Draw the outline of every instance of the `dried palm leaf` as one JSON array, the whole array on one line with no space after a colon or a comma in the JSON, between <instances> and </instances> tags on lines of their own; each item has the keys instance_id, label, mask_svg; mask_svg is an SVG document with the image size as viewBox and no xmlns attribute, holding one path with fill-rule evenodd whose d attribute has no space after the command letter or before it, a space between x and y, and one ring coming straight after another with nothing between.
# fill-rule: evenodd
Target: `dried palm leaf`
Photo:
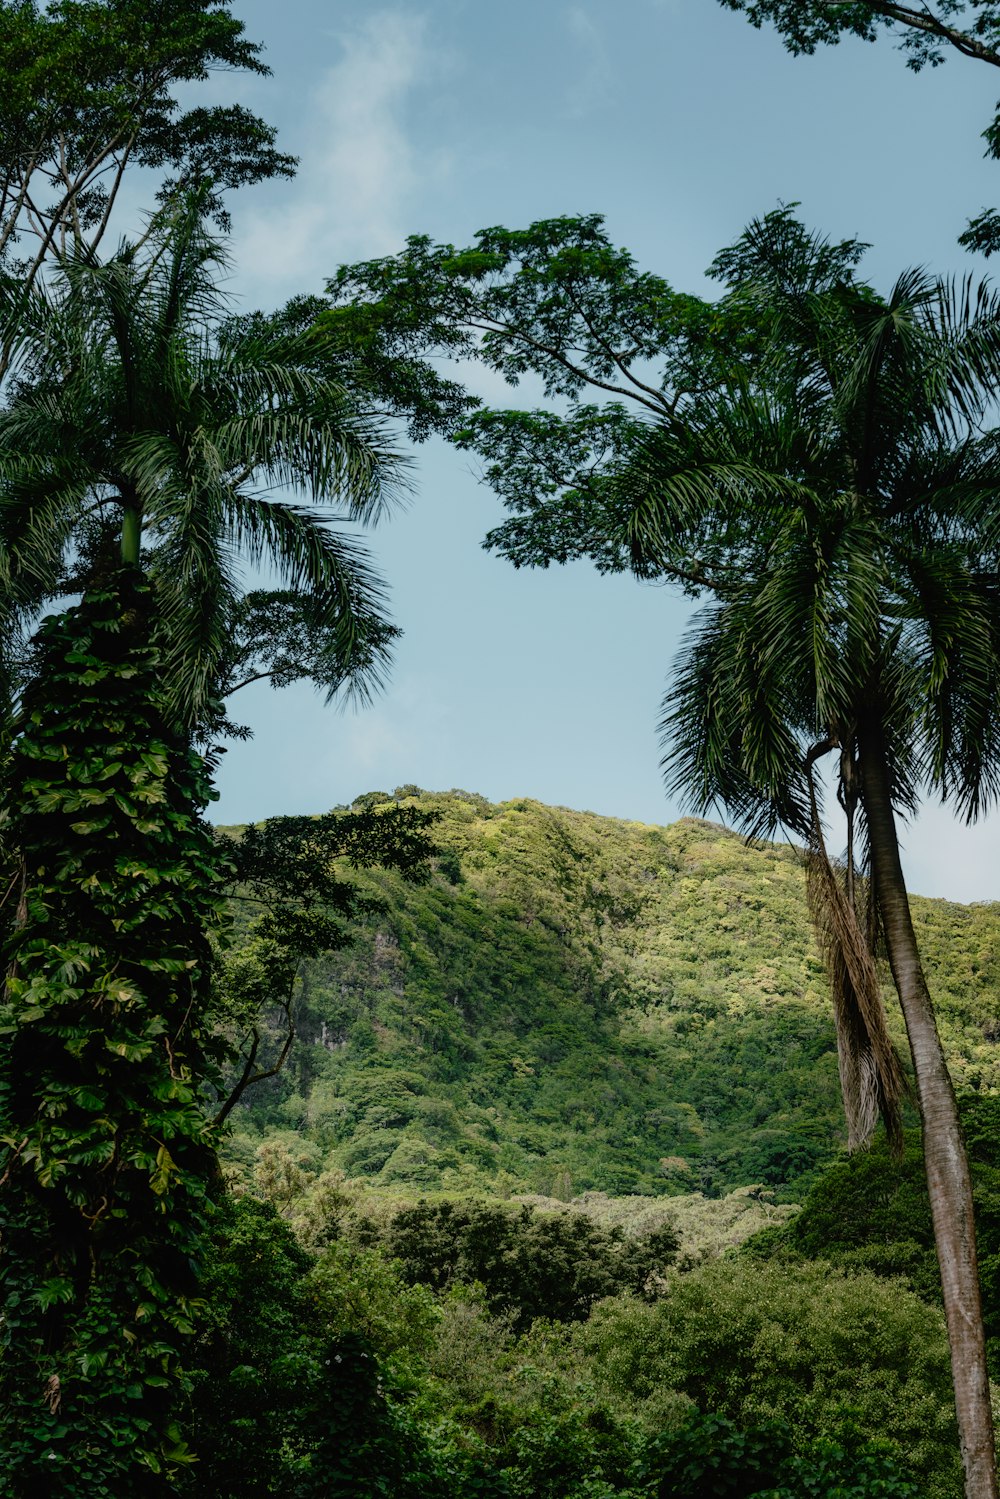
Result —
<instances>
[{"instance_id":1,"label":"dried palm leaf","mask_svg":"<svg viewBox=\"0 0 1000 1499\"><path fill-rule=\"evenodd\" d=\"M855 1150L869 1145L881 1115L893 1153L902 1149L901 1105L907 1091L906 1076L889 1032L870 932L858 917L854 896L853 868L849 872L850 899L826 851L810 764L808 770L812 817L811 837L806 855L807 891L814 927L831 983L838 1048L839 1075L848 1128L848 1149Z\"/></svg>"}]
</instances>

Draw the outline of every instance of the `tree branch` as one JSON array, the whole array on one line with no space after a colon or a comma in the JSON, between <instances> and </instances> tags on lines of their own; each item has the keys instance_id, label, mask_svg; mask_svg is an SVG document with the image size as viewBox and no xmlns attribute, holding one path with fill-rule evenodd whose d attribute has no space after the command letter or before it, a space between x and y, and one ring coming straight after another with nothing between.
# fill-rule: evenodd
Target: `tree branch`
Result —
<instances>
[{"instance_id":1,"label":"tree branch","mask_svg":"<svg viewBox=\"0 0 1000 1499\"><path fill-rule=\"evenodd\" d=\"M273 671L269 670L251 674L233 686L229 687L224 687L221 695L225 700L243 688L258 681L270 678L274 675Z\"/></svg>"},{"instance_id":2,"label":"tree branch","mask_svg":"<svg viewBox=\"0 0 1000 1499\"><path fill-rule=\"evenodd\" d=\"M541 342L522 330L497 321L492 324L481 322L470 321L467 326L477 331L489 333L500 333L515 340L519 340L559 364L585 385L589 385L640 403L660 417L668 410L667 403L661 398L651 401L631 390L599 379L595 376L587 373L558 350Z\"/></svg>"},{"instance_id":3,"label":"tree branch","mask_svg":"<svg viewBox=\"0 0 1000 1499\"><path fill-rule=\"evenodd\" d=\"M588 331L609 360L616 366L630 383L650 396L664 409L669 409L669 403L663 398L662 393L637 378L602 334L598 331L590 317L574 294L572 284L567 284L567 294Z\"/></svg>"},{"instance_id":4,"label":"tree branch","mask_svg":"<svg viewBox=\"0 0 1000 1499\"><path fill-rule=\"evenodd\" d=\"M254 1027L251 1049L239 1081L213 1120L213 1126L218 1127L223 1124L247 1088L276 1075L282 1070L294 1040L296 1032L292 1015L291 996L283 1005L287 1026L287 1030L283 1046L275 1062L270 1068L253 1071L261 1039L259 1028Z\"/></svg>"},{"instance_id":5,"label":"tree branch","mask_svg":"<svg viewBox=\"0 0 1000 1499\"><path fill-rule=\"evenodd\" d=\"M882 0L862 0L877 15L935 36L947 42L964 55L1000 67L1000 52L987 47L970 34L949 26L926 6L919 10ZM831 9L856 9L857 0L826 0Z\"/></svg>"}]
</instances>

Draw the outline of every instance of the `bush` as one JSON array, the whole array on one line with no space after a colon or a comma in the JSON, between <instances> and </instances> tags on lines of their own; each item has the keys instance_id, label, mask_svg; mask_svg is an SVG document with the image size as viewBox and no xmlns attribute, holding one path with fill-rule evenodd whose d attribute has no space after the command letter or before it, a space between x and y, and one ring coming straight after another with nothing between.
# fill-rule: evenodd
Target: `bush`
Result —
<instances>
[{"instance_id":1,"label":"bush","mask_svg":"<svg viewBox=\"0 0 1000 1499\"><path fill-rule=\"evenodd\" d=\"M408 1394L378 1354L376 1340L388 1352L415 1351L425 1345L437 1314L425 1296L402 1287L391 1266L376 1266L372 1255L355 1264L354 1291L374 1294L364 1333L354 1326L357 1301L345 1303L339 1293L348 1280L343 1260L329 1255L317 1270L270 1205L246 1197L226 1203L204 1287L212 1310L212 1326L202 1334L190 1410L193 1444L199 1460L180 1491L197 1499L362 1499L464 1499L465 1495L504 1499L508 1490L492 1480L473 1454L466 1456L405 1407ZM391 1296L398 1297L395 1323L388 1310Z\"/></svg>"},{"instance_id":2,"label":"bush","mask_svg":"<svg viewBox=\"0 0 1000 1499\"><path fill-rule=\"evenodd\" d=\"M380 1253L339 1242L327 1248L313 1268L309 1282L314 1304L327 1326L335 1335L360 1334L381 1359L400 1355L417 1359L429 1352L442 1312L432 1293L424 1285L406 1285L398 1265L385 1259Z\"/></svg>"},{"instance_id":3,"label":"bush","mask_svg":"<svg viewBox=\"0 0 1000 1499\"><path fill-rule=\"evenodd\" d=\"M444 1295L405 1280L405 1266L343 1239L312 1260L271 1205L244 1198L223 1203L204 1285L213 1321L202 1333L190 1416L199 1460L177 1492L195 1499L643 1499L917 1499L888 1454L864 1445L879 1428L929 1474L920 1499L954 1493L955 1469L948 1466L952 1427L935 1371L949 1381L937 1314L903 1289L868 1277L849 1280L819 1266L777 1271L730 1260L673 1280L667 1300L652 1305L630 1295L602 1303L584 1326L536 1319L527 1334L516 1333L517 1311L490 1318L483 1290L454 1285ZM476 1204L465 1206L483 1234L492 1219ZM419 1217L443 1234L454 1213ZM553 1220L529 1213L526 1227L548 1226ZM705 1416L692 1407L691 1395L719 1413ZM521 1212L501 1214L526 1234Z\"/></svg>"},{"instance_id":4,"label":"bush","mask_svg":"<svg viewBox=\"0 0 1000 1499\"><path fill-rule=\"evenodd\" d=\"M879 1276L903 1276L925 1300L938 1304L941 1299L940 1280L919 1134L910 1132L901 1159L892 1158L882 1138L869 1149L845 1157L831 1167L809 1193L799 1216L783 1228L767 1231L748 1243L746 1253L762 1260L776 1254L827 1260L851 1269L866 1269ZM1000 1099L988 1096L964 1096L959 1103L972 1174L984 1319L991 1372L1000 1376Z\"/></svg>"}]
</instances>

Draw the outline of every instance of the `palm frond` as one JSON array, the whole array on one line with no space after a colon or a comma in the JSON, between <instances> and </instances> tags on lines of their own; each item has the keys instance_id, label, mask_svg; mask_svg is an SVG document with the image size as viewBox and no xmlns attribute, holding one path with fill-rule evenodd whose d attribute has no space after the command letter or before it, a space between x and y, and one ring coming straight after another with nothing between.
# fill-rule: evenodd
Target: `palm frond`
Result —
<instances>
[{"instance_id":1,"label":"palm frond","mask_svg":"<svg viewBox=\"0 0 1000 1499\"><path fill-rule=\"evenodd\" d=\"M356 394L325 374L310 338L222 333L226 307L217 279L226 255L203 225L204 204L195 194L159 218L141 252L126 243L105 263L92 254L67 255L26 298L8 281L0 281L0 324L9 323L16 361L8 407L0 416L0 589L10 605L26 608L57 591L96 511L143 525L160 618L159 629L179 721L192 726L220 687L225 625L240 595L242 565L274 567L289 587L309 596L324 647L314 652L318 678L341 697L377 690L393 632L385 618L383 586L359 541L333 525L334 511L358 523L373 524L405 495L405 462L381 424L364 410ZM105 554L113 533L103 524L100 545ZM86 587L90 574L76 566L75 579ZM277 491L294 492L289 505Z\"/></svg>"},{"instance_id":2,"label":"palm frond","mask_svg":"<svg viewBox=\"0 0 1000 1499\"><path fill-rule=\"evenodd\" d=\"M787 677L779 676L758 653L753 611L736 602L714 603L699 614L685 641L663 707L659 730L668 789L700 812L720 809L753 837L769 835L781 824L805 837L809 824L808 794L803 774L798 705Z\"/></svg>"},{"instance_id":3,"label":"palm frond","mask_svg":"<svg viewBox=\"0 0 1000 1499\"><path fill-rule=\"evenodd\" d=\"M1000 381L1000 296L988 280L977 280L970 275L960 278L941 278L936 283L936 297L926 308L925 324L928 336L926 346L929 382L933 385L935 419L939 431L948 438L959 438L966 427L976 428L988 411L995 408Z\"/></svg>"},{"instance_id":4,"label":"palm frond","mask_svg":"<svg viewBox=\"0 0 1000 1499\"><path fill-rule=\"evenodd\" d=\"M203 376L214 405L230 412L216 425L216 442L229 452L233 471L249 469L273 484L307 490L321 501L337 500L354 518L372 526L406 498L408 461L389 438L386 425L360 409L356 397L342 385L314 372L301 359L307 348L304 340L295 340L276 359L273 345L262 349L243 343L213 365L206 363Z\"/></svg>"}]
</instances>

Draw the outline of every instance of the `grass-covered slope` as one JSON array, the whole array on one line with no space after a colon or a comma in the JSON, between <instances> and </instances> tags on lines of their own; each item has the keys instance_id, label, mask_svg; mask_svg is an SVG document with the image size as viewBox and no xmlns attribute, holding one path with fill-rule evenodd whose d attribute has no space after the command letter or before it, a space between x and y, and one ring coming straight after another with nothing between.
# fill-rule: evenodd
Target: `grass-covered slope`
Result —
<instances>
[{"instance_id":1,"label":"grass-covered slope","mask_svg":"<svg viewBox=\"0 0 1000 1499\"><path fill-rule=\"evenodd\" d=\"M419 798L442 813L435 835L443 853L431 883L411 888L393 876L372 877L387 906L348 950L307 966L299 995L298 1040L285 1072L250 1095L235 1117L237 1153L249 1153L262 1134L285 1133L306 1164L335 1166L386 1188L536 1192L564 1199L594 1189L612 1193L718 1192L759 1182L795 1199L843 1141L835 1048L825 976L809 935L801 866L793 849L776 846L753 848L715 824L688 819L663 829L519 800L493 806L480 797L456 792ZM914 902L931 984L958 1087L990 1091L1000 1086L1000 907Z\"/></svg>"}]
</instances>

